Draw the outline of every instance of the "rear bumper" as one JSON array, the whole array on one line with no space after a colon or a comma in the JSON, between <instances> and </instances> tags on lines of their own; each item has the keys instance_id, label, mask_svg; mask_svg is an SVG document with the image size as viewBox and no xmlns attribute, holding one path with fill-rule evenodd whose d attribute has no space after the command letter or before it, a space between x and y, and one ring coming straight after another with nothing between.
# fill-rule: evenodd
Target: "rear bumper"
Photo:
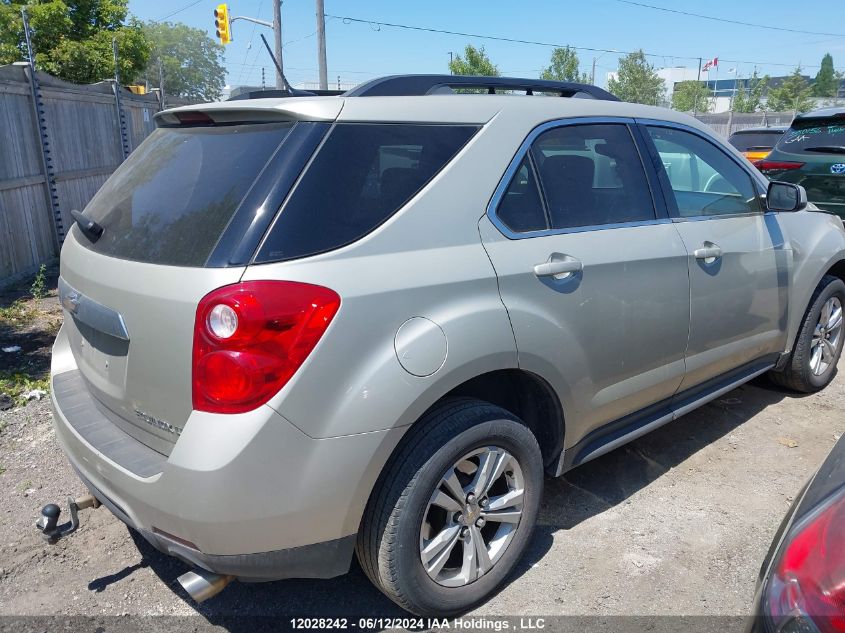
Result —
<instances>
[{"instance_id":1,"label":"rear bumper","mask_svg":"<svg viewBox=\"0 0 845 633\"><path fill-rule=\"evenodd\" d=\"M77 470L80 479L94 496L119 519L136 530L154 547L163 553L177 558L192 566L200 567L219 574L235 576L246 581L262 581L289 578L330 578L344 574L348 571L354 549L356 534L335 540L268 552L236 555L221 555L207 554L175 541L162 534L134 525L130 517L106 495Z\"/></svg>"},{"instance_id":2,"label":"rear bumper","mask_svg":"<svg viewBox=\"0 0 845 633\"><path fill-rule=\"evenodd\" d=\"M309 438L268 406L243 415L218 415L193 412L169 457L156 453L119 429L95 418L104 415L80 376L76 389L68 389L66 372L75 371L62 332L55 345L52 400L56 435L65 453L85 484L118 518L139 531L158 549L214 572L265 580L292 577L329 577L345 573L351 560L353 543L367 499L384 462L401 436L402 429L319 440Z\"/></svg>"}]
</instances>

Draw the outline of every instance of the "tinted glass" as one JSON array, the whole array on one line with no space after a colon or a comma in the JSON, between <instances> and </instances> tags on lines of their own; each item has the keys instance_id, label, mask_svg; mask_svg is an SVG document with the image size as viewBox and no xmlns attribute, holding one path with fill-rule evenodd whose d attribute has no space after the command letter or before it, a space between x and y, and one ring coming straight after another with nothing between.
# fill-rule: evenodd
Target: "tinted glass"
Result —
<instances>
[{"instance_id":1,"label":"tinted glass","mask_svg":"<svg viewBox=\"0 0 845 633\"><path fill-rule=\"evenodd\" d=\"M556 229L595 225L651 220L655 218L653 203L643 167L631 133L625 124L567 125L551 129L538 136L531 148L545 197L552 227Z\"/></svg>"},{"instance_id":2,"label":"tinted glass","mask_svg":"<svg viewBox=\"0 0 845 633\"><path fill-rule=\"evenodd\" d=\"M771 149L783 135L783 131L773 131L769 132L762 132L736 133L731 136L729 140L730 144L740 151L747 151L758 148L763 149Z\"/></svg>"},{"instance_id":3,"label":"tinted glass","mask_svg":"<svg viewBox=\"0 0 845 633\"><path fill-rule=\"evenodd\" d=\"M166 265L200 266L204 264L239 204L263 167L289 131L292 124L262 124L213 127L163 128L156 129L110 177L85 209L85 214L106 228L103 234L95 243L80 237L81 243L94 251L119 258Z\"/></svg>"},{"instance_id":4,"label":"tinted glass","mask_svg":"<svg viewBox=\"0 0 845 633\"><path fill-rule=\"evenodd\" d=\"M750 175L745 171L724 152L708 141L692 133L672 128L648 127L649 133L653 139L672 188L680 217L690 217L727 214L748 213L760 211L759 201Z\"/></svg>"},{"instance_id":5,"label":"tinted glass","mask_svg":"<svg viewBox=\"0 0 845 633\"><path fill-rule=\"evenodd\" d=\"M509 228L515 232L523 232L548 229L534 169L526 155L513 178L497 210L497 217Z\"/></svg>"},{"instance_id":6,"label":"tinted glass","mask_svg":"<svg viewBox=\"0 0 845 633\"><path fill-rule=\"evenodd\" d=\"M351 243L370 232L394 214L440 170L446 165L478 128L469 126L391 124L340 124L335 126L282 209L257 257L258 262L285 260L324 252Z\"/></svg>"},{"instance_id":7,"label":"tinted glass","mask_svg":"<svg viewBox=\"0 0 845 633\"><path fill-rule=\"evenodd\" d=\"M845 154L845 116L836 118L820 118L800 119L794 122L792 126L784 135L778 143L777 148L785 152L798 153L816 153L838 155Z\"/></svg>"}]
</instances>

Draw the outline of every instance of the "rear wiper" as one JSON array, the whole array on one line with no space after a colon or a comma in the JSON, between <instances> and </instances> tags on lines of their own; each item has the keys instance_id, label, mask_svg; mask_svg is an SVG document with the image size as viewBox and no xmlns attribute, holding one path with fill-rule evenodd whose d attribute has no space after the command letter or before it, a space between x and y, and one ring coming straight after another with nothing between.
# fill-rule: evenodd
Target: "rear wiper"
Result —
<instances>
[{"instance_id":1,"label":"rear wiper","mask_svg":"<svg viewBox=\"0 0 845 633\"><path fill-rule=\"evenodd\" d=\"M845 154L845 146L818 146L814 147L804 148L804 151L811 152L828 153L832 153Z\"/></svg>"},{"instance_id":2,"label":"rear wiper","mask_svg":"<svg viewBox=\"0 0 845 633\"><path fill-rule=\"evenodd\" d=\"M71 210L71 214L75 221L79 226L82 232L90 241L95 242L102 236L104 229L100 224L88 218L81 212L77 210Z\"/></svg>"}]
</instances>

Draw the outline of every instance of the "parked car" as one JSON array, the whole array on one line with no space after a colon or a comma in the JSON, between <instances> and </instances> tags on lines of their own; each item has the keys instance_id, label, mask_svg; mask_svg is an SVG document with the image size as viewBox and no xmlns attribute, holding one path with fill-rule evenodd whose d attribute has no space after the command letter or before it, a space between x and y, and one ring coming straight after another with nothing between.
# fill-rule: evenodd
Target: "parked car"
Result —
<instances>
[{"instance_id":1,"label":"parked car","mask_svg":"<svg viewBox=\"0 0 845 633\"><path fill-rule=\"evenodd\" d=\"M842 350L841 308L845 300L845 228L836 216L804 211L806 196L798 185L768 182L743 156L690 116L660 108L624 103L594 86L533 80L444 76L394 76L370 82L340 97L251 100L190 106L156 114L157 129L127 158L77 218L62 250L59 290L66 317L52 353L52 392L57 436L70 461L96 499L161 550L195 567L179 580L192 596L204 600L235 578L331 577L347 572L354 553L372 582L397 604L416 614L450 615L467 610L500 589L527 547L537 517L545 473L556 477L694 409L762 373L797 391L814 392L829 384ZM552 93L558 97L486 94L497 90ZM485 94L443 94L454 89L481 89Z\"/></svg>"},{"instance_id":2,"label":"parked car","mask_svg":"<svg viewBox=\"0 0 845 633\"><path fill-rule=\"evenodd\" d=\"M788 130L767 157L754 163L768 178L799 184L806 189L809 200L821 209L845 217L845 107L822 109L797 116Z\"/></svg>"},{"instance_id":3,"label":"parked car","mask_svg":"<svg viewBox=\"0 0 845 633\"><path fill-rule=\"evenodd\" d=\"M750 161L754 161L766 158L778 141L783 135L788 128L784 126L766 126L764 127L753 127L735 131L730 135L728 142L741 152Z\"/></svg>"},{"instance_id":4,"label":"parked car","mask_svg":"<svg viewBox=\"0 0 845 633\"><path fill-rule=\"evenodd\" d=\"M824 633L842 630L845 622L845 439L840 438L824 463L797 496L775 536L770 550L762 566L755 599L754 616L749 622L748 632L765 633L777 631L818 631Z\"/></svg>"}]
</instances>

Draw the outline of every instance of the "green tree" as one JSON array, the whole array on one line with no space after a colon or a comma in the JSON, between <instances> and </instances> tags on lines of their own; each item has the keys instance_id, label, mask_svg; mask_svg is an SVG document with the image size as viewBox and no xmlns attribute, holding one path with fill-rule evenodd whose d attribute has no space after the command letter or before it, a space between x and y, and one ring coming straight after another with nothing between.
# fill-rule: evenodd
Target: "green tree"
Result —
<instances>
[{"instance_id":1,"label":"green tree","mask_svg":"<svg viewBox=\"0 0 845 633\"><path fill-rule=\"evenodd\" d=\"M659 105L665 100L665 83L656 73L653 65L649 64L642 50L640 50L629 54L619 60L618 78L611 77L608 82L608 90L623 101L651 105Z\"/></svg>"},{"instance_id":2,"label":"green tree","mask_svg":"<svg viewBox=\"0 0 845 633\"><path fill-rule=\"evenodd\" d=\"M835 71L832 56L827 52L822 60L820 69L816 76L812 86L813 96L819 97L836 99L840 87L845 76L842 72Z\"/></svg>"},{"instance_id":3,"label":"green tree","mask_svg":"<svg viewBox=\"0 0 845 633\"><path fill-rule=\"evenodd\" d=\"M0 65L25 59L26 51L21 12L22 7L27 7L32 36L36 67L68 81L79 83L91 83L114 77L112 40L116 38L119 48L119 69L123 83L131 83L137 79L146 65L149 54L149 47L138 20L128 17L128 0L32 0L25 2L18 0L0 0Z\"/></svg>"},{"instance_id":4,"label":"green tree","mask_svg":"<svg viewBox=\"0 0 845 633\"><path fill-rule=\"evenodd\" d=\"M449 63L449 68L452 74L459 75L492 76L500 76L499 68L490 60L486 53L484 46L477 48L467 43L464 53L464 58L457 53Z\"/></svg>"},{"instance_id":5,"label":"green tree","mask_svg":"<svg viewBox=\"0 0 845 633\"><path fill-rule=\"evenodd\" d=\"M760 78L755 70L751 78L744 82L739 82L733 100L733 111L743 113L752 113L761 109L762 98L770 79L768 74Z\"/></svg>"},{"instance_id":6,"label":"green tree","mask_svg":"<svg viewBox=\"0 0 845 633\"><path fill-rule=\"evenodd\" d=\"M766 107L768 111L787 111L804 112L813 108L812 89L802 74L800 66L778 86L769 89Z\"/></svg>"},{"instance_id":7,"label":"green tree","mask_svg":"<svg viewBox=\"0 0 845 633\"><path fill-rule=\"evenodd\" d=\"M151 85L160 88L160 76L163 75L165 91L166 95L197 101L212 101L219 98L225 82L224 47L208 36L204 30L190 27L180 23L170 23L148 22L143 29L151 47L150 61L144 74Z\"/></svg>"},{"instance_id":8,"label":"green tree","mask_svg":"<svg viewBox=\"0 0 845 633\"><path fill-rule=\"evenodd\" d=\"M579 59L576 50L567 46L562 48L558 47L553 50L549 66L543 69L541 75L541 79L548 80L589 83L591 78L585 73L580 73L579 68Z\"/></svg>"},{"instance_id":9,"label":"green tree","mask_svg":"<svg viewBox=\"0 0 845 633\"><path fill-rule=\"evenodd\" d=\"M701 113L706 113L711 110L712 104L710 99L711 93L706 84L698 81L683 81L676 84L672 97L671 105L673 109L684 112L688 112L693 111Z\"/></svg>"}]
</instances>

